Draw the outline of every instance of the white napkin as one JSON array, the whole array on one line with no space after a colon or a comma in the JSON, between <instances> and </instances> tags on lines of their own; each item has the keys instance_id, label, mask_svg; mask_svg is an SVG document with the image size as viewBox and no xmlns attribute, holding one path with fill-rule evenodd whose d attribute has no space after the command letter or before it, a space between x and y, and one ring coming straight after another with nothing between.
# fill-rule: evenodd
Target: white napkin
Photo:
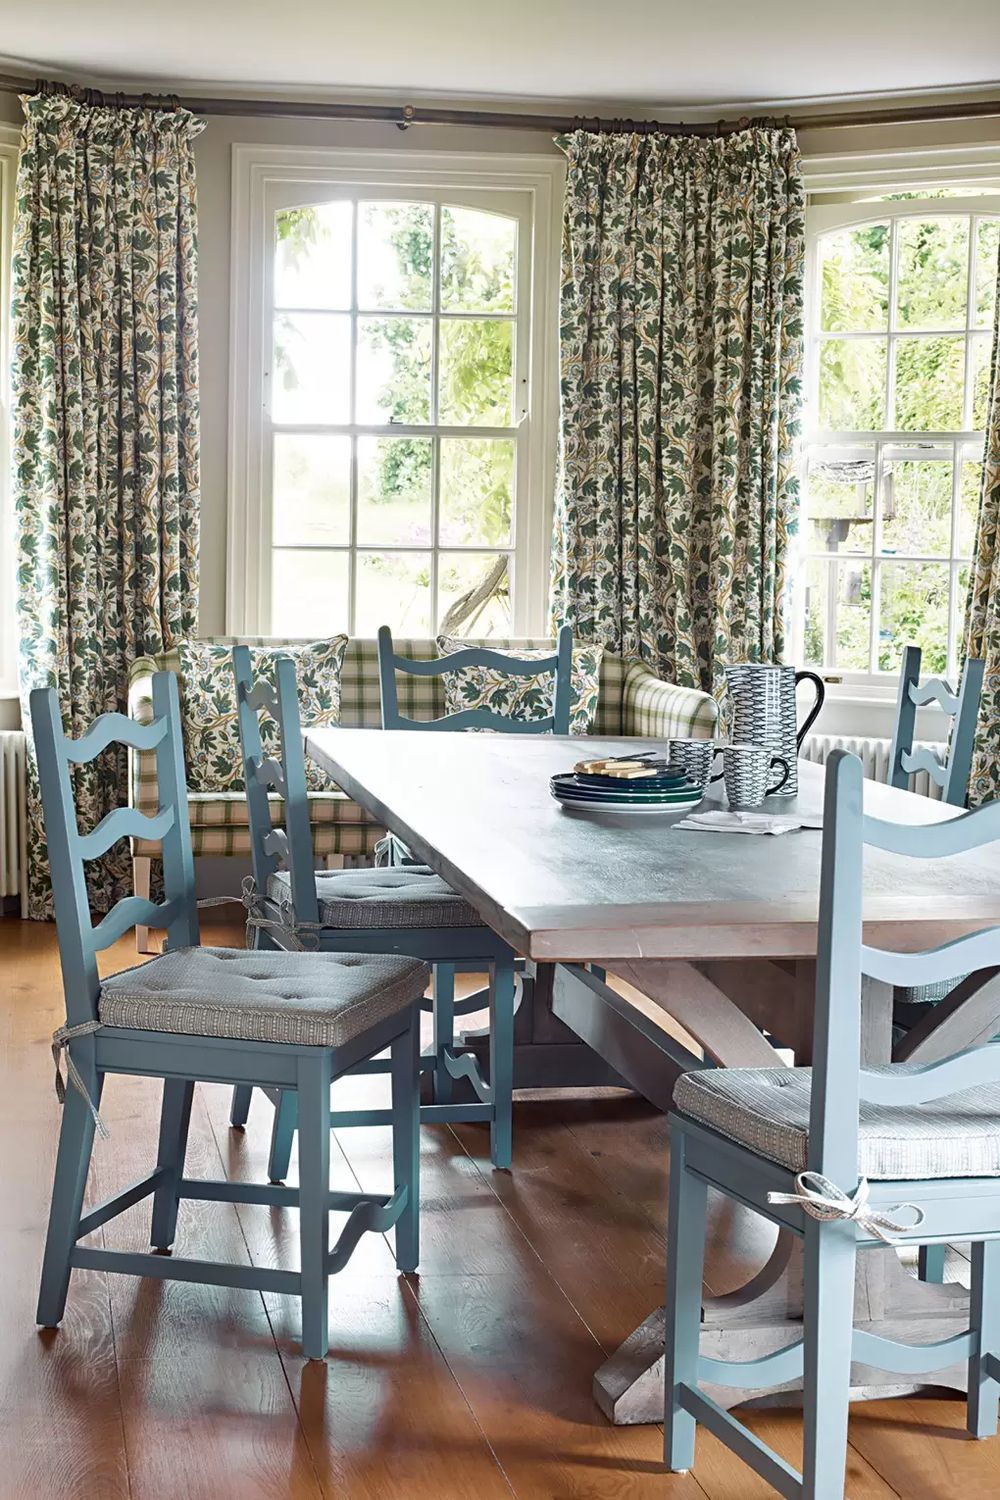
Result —
<instances>
[{"instance_id":1,"label":"white napkin","mask_svg":"<svg viewBox=\"0 0 1000 1500\"><path fill-rule=\"evenodd\" d=\"M724 833L780 835L803 828L822 828L822 816L799 813L776 814L741 811L718 810L691 814L673 825L675 829Z\"/></svg>"}]
</instances>

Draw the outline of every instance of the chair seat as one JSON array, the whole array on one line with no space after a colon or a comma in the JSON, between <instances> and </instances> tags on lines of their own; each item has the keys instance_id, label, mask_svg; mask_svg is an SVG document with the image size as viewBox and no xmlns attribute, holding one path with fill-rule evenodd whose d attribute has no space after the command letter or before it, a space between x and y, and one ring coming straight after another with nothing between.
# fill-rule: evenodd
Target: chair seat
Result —
<instances>
[{"instance_id":1,"label":"chair seat","mask_svg":"<svg viewBox=\"0 0 1000 1500\"><path fill-rule=\"evenodd\" d=\"M947 980L924 986L896 986L894 990L894 1000L896 1004L911 1005L931 1005L938 1004L948 996L956 986L969 976L965 974Z\"/></svg>"},{"instance_id":2,"label":"chair seat","mask_svg":"<svg viewBox=\"0 0 1000 1500\"><path fill-rule=\"evenodd\" d=\"M430 975L424 963L404 957L342 953L325 954L199 947L168 952L140 966L112 976L102 983L98 1005L99 1022L108 1026L239 1040L327 1047L342 1046L421 999Z\"/></svg>"},{"instance_id":3,"label":"chair seat","mask_svg":"<svg viewBox=\"0 0 1000 1500\"><path fill-rule=\"evenodd\" d=\"M918 1106L884 1106L861 1102L859 1119L859 1175L876 1181L1000 1176L1000 1084L970 1090ZM735 1069L695 1070L682 1076L674 1091L674 1108L767 1159L798 1172L806 1170L808 1161L811 1068ZM898 1064L890 1070L895 1076L914 1070Z\"/></svg>"},{"instance_id":4,"label":"chair seat","mask_svg":"<svg viewBox=\"0 0 1000 1500\"><path fill-rule=\"evenodd\" d=\"M425 865L338 871L318 871L315 875L321 920L324 925L339 929L429 929L482 926L483 920L473 907L449 887L445 881ZM267 894L291 918L291 886L288 872L278 872L268 879Z\"/></svg>"}]
</instances>

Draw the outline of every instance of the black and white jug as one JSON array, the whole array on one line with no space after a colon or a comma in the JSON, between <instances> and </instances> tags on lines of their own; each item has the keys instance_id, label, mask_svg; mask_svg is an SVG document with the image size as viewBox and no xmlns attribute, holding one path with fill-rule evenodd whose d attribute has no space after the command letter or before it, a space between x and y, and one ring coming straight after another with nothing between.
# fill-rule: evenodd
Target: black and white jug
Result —
<instances>
[{"instance_id":1,"label":"black and white jug","mask_svg":"<svg viewBox=\"0 0 1000 1500\"><path fill-rule=\"evenodd\" d=\"M821 709L825 698L825 685L814 672L797 670L792 666L757 663L734 663L725 666L724 670L730 701L729 727L731 742L764 746L785 760L789 767L789 776L777 795L794 796L798 791L797 768L798 750ZM797 722L796 686L803 679L815 685L815 699L800 727Z\"/></svg>"}]
</instances>

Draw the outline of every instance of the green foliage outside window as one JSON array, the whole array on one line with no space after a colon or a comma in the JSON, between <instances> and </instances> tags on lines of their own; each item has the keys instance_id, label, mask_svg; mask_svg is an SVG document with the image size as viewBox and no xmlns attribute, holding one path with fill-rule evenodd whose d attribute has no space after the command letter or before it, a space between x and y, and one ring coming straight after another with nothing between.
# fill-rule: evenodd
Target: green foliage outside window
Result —
<instances>
[{"instance_id":1,"label":"green foliage outside window","mask_svg":"<svg viewBox=\"0 0 1000 1500\"><path fill-rule=\"evenodd\" d=\"M514 462L513 411L516 224L503 216L457 207L380 200L356 204L357 265L350 280L350 224L328 218L333 204L283 210L276 215L276 278L303 273L304 283L315 287L328 261L333 281L346 266L344 299L319 304L347 314L356 287L357 347L354 378L356 421L381 426L384 436L358 439L358 545L386 548L363 554L357 573L356 613L377 615L385 599L386 618L408 612L410 629L429 629L434 609L430 600L430 556L392 550L392 545L499 548L512 546ZM275 315L274 376L279 391L295 393L303 379L315 383L331 362L343 364L343 342L335 346L329 324ZM495 555L471 552L441 555L437 616L497 571ZM312 484L311 500L295 502L296 515L318 517L328 513L344 481L301 464L284 470L299 486ZM432 402L432 332L431 314L437 213L438 291L436 414ZM390 432L394 426L426 425L432 420L457 432L434 439ZM509 614L509 582L503 570L492 591L503 607L497 625ZM470 427L511 429L511 437L461 436ZM438 469L438 536L434 539L431 506L435 463ZM341 367L335 378L346 402L350 370ZM324 524L316 519L298 545L310 542ZM312 339L311 366L295 345ZM274 509L277 518L284 500L275 490ZM393 586L410 602L405 607L392 595ZM329 357L320 342L329 338Z\"/></svg>"},{"instance_id":2,"label":"green foliage outside window","mask_svg":"<svg viewBox=\"0 0 1000 1500\"><path fill-rule=\"evenodd\" d=\"M961 623L968 569L958 568L952 590L949 559L971 555L980 457L972 447L956 448L946 435L984 426L1000 220L948 212L944 201L925 217L898 218L894 230L888 219L831 231L819 246L819 427L832 432L859 434L847 446L855 464L824 464L824 449L813 450L807 486L808 548L831 556L806 563L806 660L844 670L868 670L873 594L879 595L874 640L874 668L895 673L905 643L921 645L927 671L945 672L950 622ZM883 457L879 531L875 532L874 445L860 436L889 430L914 435L904 440L905 461ZM957 538L952 551L953 464L959 462ZM877 592L871 563L849 554L872 554L880 566ZM892 254L895 258L895 312L890 320ZM893 380L889 381L890 323L893 329ZM942 434L937 444L922 435Z\"/></svg>"}]
</instances>

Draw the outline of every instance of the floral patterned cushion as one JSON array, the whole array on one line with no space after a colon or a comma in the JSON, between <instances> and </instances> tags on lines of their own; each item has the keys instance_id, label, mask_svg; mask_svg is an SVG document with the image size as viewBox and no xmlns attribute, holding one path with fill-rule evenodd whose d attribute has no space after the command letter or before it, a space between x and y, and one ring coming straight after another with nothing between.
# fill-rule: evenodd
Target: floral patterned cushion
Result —
<instances>
[{"instance_id":1,"label":"floral patterned cushion","mask_svg":"<svg viewBox=\"0 0 1000 1500\"><path fill-rule=\"evenodd\" d=\"M245 790L230 646L192 639L178 646L183 725L189 791L194 792L236 792ZM295 661L302 721L306 727L339 723L341 694L341 670L348 637L340 634L332 639L300 646L250 647L252 674L273 682L273 662L278 655L288 655ZM277 726L267 713L261 715L261 734L265 754L279 754ZM324 792L335 788L329 778L307 759L306 776L308 790Z\"/></svg>"},{"instance_id":2,"label":"floral patterned cushion","mask_svg":"<svg viewBox=\"0 0 1000 1500\"><path fill-rule=\"evenodd\" d=\"M526 720L545 718L551 715L554 683L552 674L529 677L511 677L494 668L472 666L443 674L446 713L451 714L465 709L482 707L507 717ZM587 734L592 732L597 707L603 646L587 644L573 646L571 674L572 700L570 719L570 734ZM470 643L459 638L441 636L437 638L438 651L445 656L464 648ZM500 654L516 655L519 659L542 659L553 654L553 648L525 649Z\"/></svg>"}]
</instances>

